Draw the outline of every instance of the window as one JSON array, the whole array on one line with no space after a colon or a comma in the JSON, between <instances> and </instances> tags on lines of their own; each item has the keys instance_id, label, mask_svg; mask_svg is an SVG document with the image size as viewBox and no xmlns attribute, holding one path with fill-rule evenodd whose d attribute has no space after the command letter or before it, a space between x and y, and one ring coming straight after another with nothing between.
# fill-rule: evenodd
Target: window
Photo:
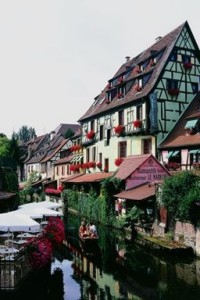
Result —
<instances>
[{"instance_id":1,"label":"window","mask_svg":"<svg viewBox=\"0 0 200 300\"><path fill-rule=\"evenodd\" d=\"M104 169L107 173L109 170L109 159L106 158L104 162Z\"/></svg>"},{"instance_id":2,"label":"window","mask_svg":"<svg viewBox=\"0 0 200 300\"><path fill-rule=\"evenodd\" d=\"M168 79L167 82L167 87L166 85L167 89L178 89L178 80Z\"/></svg>"},{"instance_id":3,"label":"window","mask_svg":"<svg viewBox=\"0 0 200 300\"><path fill-rule=\"evenodd\" d=\"M100 125L100 140L103 140L104 138L104 125Z\"/></svg>"},{"instance_id":4,"label":"window","mask_svg":"<svg viewBox=\"0 0 200 300\"><path fill-rule=\"evenodd\" d=\"M111 133L111 129L108 129L107 132L107 137L106 141L107 147L110 143Z\"/></svg>"},{"instance_id":5,"label":"window","mask_svg":"<svg viewBox=\"0 0 200 300\"><path fill-rule=\"evenodd\" d=\"M171 54L170 60L173 61L177 61L177 53L175 52Z\"/></svg>"},{"instance_id":6,"label":"window","mask_svg":"<svg viewBox=\"0 0 200 300\"><path fill-rule=\"evenodd\" d=\"M86 150L86 162L89 162L90 160L90 149L88 147Z\"/></svg>"},{"instance_id":7,"label":"window","mask_svg":"<svg viewBox=\"0 0 200 300\"><path fill-rule=\"evenodd\" d=\"M127 111L127 124L129 124L133 122L134 118L134 111L133 106L131 109L130 107Z\"/></svg>"},{"instance_id":8,"label":"window","mask_svg":"<svg viewBox=\"0 0 200 300\"><path fill-rule=\"evenodd\" d=\"M136 119L138 120L142 120L143 118L142 109L142 105L138 105L137 107L136 105Z\"/></svg>"},{"instance_id":9,"label":"window","mask_svg":"<svg viewBox=\"0 0 200 300\"><path fill-rule=\"evenodd\" d=\"M118 114L118 125L124 125L124 111L119 111Z\"/></svg>"},{"instance_id":10,"label":"window","mask_svg":"<svg viewBox=\"0 0 200 300\"><path fill-rule=\"evenodd\" d=\"M192 90L195 95L198 91L198 83L193 83L191 84L192 86Z\"/></svg>"},{"instance_id":11,"label":"window","mask_svg":"<svg viewBox=\"0 0 200 300\"><path fill-rule=\"evenodd\" d=\"M111 101L116 97L117 93L117 88L114 89L108 92L108 97L109 101Z\"/></svg>"},{"instance_id":12,"label":"window","mask_svg":"<svg viewBox=\"0 0 200 300\"><path fill-rule=\"evenodd\" d=\"M127 155L127 142L125 141L121 142L119 142L119 156L120 158L128 156Z\"/></svg>"},{"instance_id":13,"label":"window","mask_svg":"<svg viewBox=\"0 0 200 300\"><path fill-rule=\"evenodd\" d=\"M94 131L94 121L93 119L90 123L91 129L92 130Z\"/></svg>"},{"instance_id":14,"label":"window","mask_svg":"<svg viewBox=\"0 0 200 300\"><path fill-rule=\"evenodd\" d=\"M67 168L67 173L69 176L70 172L70 165L68 163Z\"/></svg>"},{"instance_id":15,"label":"window","mask_svg":"<svg viewBox=\"0 0 200 300\"><path fill-rule=\"evenodd\" d=\"M146 85L150 78L152 73L150 73L145 75L144 74L142 81L143 81L142 84L143 86Z\"/></svg>"},{"instance_id":16,"label":"window","mask_svg":"<svg viewBox=\"0 0 200 300\"><path fill-rule=\"evenodd\" d=\"M102 153L99 153L99 162L103 163L102 162Z\"/></svg>"},{"instance_id":17,"label":"window","mask_svg":"<svg viewBox=\"0 0 200 300\"><path fill-rule=\"evenodd\" d=\"M187 55L182 55L182 62L185 63L190 63L191 61L191 57Z\"/></svg>"},{"instance_id":18,"label":"window","mask_svg":"<svg viewBox=\"0 0 200 300\"><path fill-rule=\"evenodd\" d=\"M143 154L148 154L152 152L152 143L151 139L144 139L143 142Z\"/></svg>"},{"instance_id":19,"label":"window","mask_svg":"<svg viewBox=\"0 0 200 300\"><path fill-rule=\"evenodd\" d=\"M59 167L56 167L56 175L59 175Z\"/></svg>"},{"instance_id":20,"label":"window","mask_svg":"<svg viewBox=\"0 0 200 300\"><path fill-rule=\"evenodd\" d=\"M92 161L96 161L96 147L93 147L92 150Z\"/></svg>"},{"instance_id":21,"label":"window","mask_svg":"<svg viewBox=\"0 0 200 300\"><path fill-rule=\"evenodd\" d=\"M194 119L192 120L188 120L184 128L187 129L194 128L196 125L198 121L198 119Z\"/></svg>"},{"instance_id":22,"label":"window","mask_svg":"<svg viewBox=\"0 0 200 300\"><path fill-rule=\"evenodd\" d=\"M64 170L65 172L65 169L63 165L61 171L62 175L64 175L65 174Z\"/></svg>"}]
</instances>

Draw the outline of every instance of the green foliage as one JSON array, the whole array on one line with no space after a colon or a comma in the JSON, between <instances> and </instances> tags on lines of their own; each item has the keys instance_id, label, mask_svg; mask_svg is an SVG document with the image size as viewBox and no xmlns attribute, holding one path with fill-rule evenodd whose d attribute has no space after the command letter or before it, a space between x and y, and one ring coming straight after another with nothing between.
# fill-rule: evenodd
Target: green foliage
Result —
<instances>
[{"instance_id":1,"label":"green foliage","mask_svg":"<svg viewBox=\"0 0 200 300\"><path fill-rule=\"evenodd\" d=\"M16 173L14 172L6 172L4 175L4 180L5 184L4 185L4 189L8 192L17 192L18 190L18 178Z\"/></svg>"},{"instance_id":2,"label":"green foliage","mask_svg":"<svg viewBox=\"0 0 200 300\"><path fill-rule=\"evenodd\" d=\"M36 133L34 128L30 127L26 126L28 125L23 125L16 134L14 131L12 137L15 139L20 140L26 142L36 137Z\"/></svg>"},{"instance_id":3,"label":"green foliage","mask_svg":"<svg viewBox=\"0 0 200 300\"><path fill-rule=\"evenodd\" d=\"M65 139L66 139L70 138L74 136L74 132L69 128L65 133L64 135Z\"/></svg>"},{"instance_id":4,"label":"green foliage","mask_svg":"<svg viewBox=\"0 0 200 300\"><path fill-rule=\"evenodd\" d=\"M0 157L9 157L10 151L10 143L9 139L5 136L1 137L0 138Z\"/></svg>"},{"instance_id":5,"label":"green foliage","mask_svg":"<svg viewBox=\"0 0 200 300\"><path fill-rule=\"evenodd\" d=\"M173 218L178 218L181 220L187 220L192 222L196 222L197 217L195 213L196 207L197 209L196 203L200 198L200 187L199 189L200 177L191 172L185 171L173 176L166 178L162 186L161 203L173 216Z\"/></svg>"}]
</instances>

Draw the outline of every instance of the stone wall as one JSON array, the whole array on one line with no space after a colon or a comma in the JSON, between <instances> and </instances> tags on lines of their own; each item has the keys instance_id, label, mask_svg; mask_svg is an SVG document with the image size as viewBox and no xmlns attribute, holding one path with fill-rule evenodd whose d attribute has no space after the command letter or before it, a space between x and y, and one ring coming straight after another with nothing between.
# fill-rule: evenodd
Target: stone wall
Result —
<instances>
[{"instance_id":1,"label":"stone wall","mask_svg":"<svg viewBox=\"0 0 200 300\"><path fill-rule=\"evenodd\" d=\"M200 227L195 227L190 223L176 221L174 233L174 239L177 241L184 242L184 244L192 248L197 256L200 256Z\"/></svg>"}]
</instances>

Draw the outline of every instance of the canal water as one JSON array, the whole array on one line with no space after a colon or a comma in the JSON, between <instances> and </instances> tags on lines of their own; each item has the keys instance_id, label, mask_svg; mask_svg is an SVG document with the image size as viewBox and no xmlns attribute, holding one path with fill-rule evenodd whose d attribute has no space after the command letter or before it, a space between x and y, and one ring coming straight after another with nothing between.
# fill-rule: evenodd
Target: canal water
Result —
<instances>
[{"instance_id":1,"label":"canal water","mask_svg":"<svg viewBox=\"0 0 200 300\"><path fill-rule=\"evenodd\" d=\"M17 299L66 300L126 300L130 299L135 300L176 300L195 300L200 299L200 260L190 257L186 258L161 256L153 254L133 241L125 239L123 233L112 229L97 225L99 236L99 240L97 244L93 249L85 247L80 241L78 237L78 231L80 220L77 216L72 215L68 215L65 220L66 228L66 243L62 250L56 253L50 267L50 277L43 275L34 279L21 290L19 294L9 299Z\"/></svg>"}]
</instances>

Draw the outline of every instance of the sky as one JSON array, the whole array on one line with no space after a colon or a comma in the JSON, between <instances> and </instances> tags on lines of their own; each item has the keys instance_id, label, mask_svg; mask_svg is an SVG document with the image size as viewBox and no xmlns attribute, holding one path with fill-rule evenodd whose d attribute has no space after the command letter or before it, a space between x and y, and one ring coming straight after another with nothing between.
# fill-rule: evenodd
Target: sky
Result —
<instances>
[{"instance_id":1,"label":"sky","mask_svg":"<svg viewBox=\"0 0 200 300\"><path fill-rule=\"evenodd\" d=\"M126 61L125 56L134 57L154 43L157 37L165 35L187 20L198 44L200 47L200 31L199 18L200 0L170 0L166 1L156 0L126 0L122 1L114 0L0 0L0 133L5 133L9 139L13 132L18 132L22 125L35 128L37 136L50 132L62 123L76 124L92 104L95 98L104 88L119 68Z\"/></svg>"}]
</instances>

